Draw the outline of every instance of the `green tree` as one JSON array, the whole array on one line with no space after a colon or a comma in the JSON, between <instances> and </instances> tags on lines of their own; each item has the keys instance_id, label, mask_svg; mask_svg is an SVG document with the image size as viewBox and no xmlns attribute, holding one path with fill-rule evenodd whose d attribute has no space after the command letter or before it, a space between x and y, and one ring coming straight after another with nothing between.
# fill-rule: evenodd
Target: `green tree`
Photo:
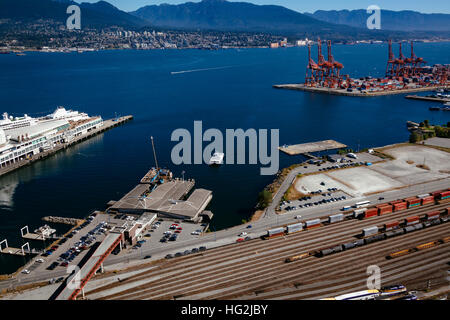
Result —
<instances>
[{"instance_id":1,"label":"green tree","mask_svg":"<svg viewBox=\"0 0 450 320\"><path fill-rule=\"evenodd\" d=\"M417 143L419 140L419 136L416 132L412 132L410 135L409 140L410 143Z\"/></svg>"},{"instance_id":2,"label":"green tree","mask_svg":"<svg viewBox=\"0 0 450 320\"><path fill-rule=\"evenodd\" d=\"M271 203L272 199L272 193L266 190L261 191L258 196L258 201L259 205L261 208L265 208Z\"/></svg>"}]
</instances>

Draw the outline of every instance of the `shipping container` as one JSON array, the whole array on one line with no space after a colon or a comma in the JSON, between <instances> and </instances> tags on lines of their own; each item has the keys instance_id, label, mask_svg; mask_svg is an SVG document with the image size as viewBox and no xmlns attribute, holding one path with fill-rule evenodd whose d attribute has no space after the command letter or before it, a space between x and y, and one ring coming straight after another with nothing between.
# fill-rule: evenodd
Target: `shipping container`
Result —
<instances>
[{"instance_id":1,"label":"shipping container","mask_svg":"<svg viewBox=\"0 0 450 320\"><path fill-rule=\"evenodd\" d=\"M416 196L419 198L426 198L431 196L431 195L427 193L428 194L423 194Z\"/></svg>"},{"instance_id":2,"label":"shipping container","mask_svg":"<svg viewBox=\"0 0 450 320\"><path fill-rule=\"evenodd\" d=\"M445 214L448 215L450 214L450 207L449 207L445 209Z\"/></svg>"},{"instance_id":3,"label":"shipping container","mask_svg":"<svg viewBox=\"0 0 450 320\"><path fill-rule=\"evenodd\" d=\"M409 233L410 232L415 231L415 230L414 226L407 226L405 229L404 227L405 233Z\"/></svg>"},{"instance_id":4,"label":"shipping container","mask_svg":"<svg viewBox=\"0 0 450 320\"><path fill-rule=\"evenodd\" d=\"M385 231L389 231L395 229L399 227L399 223L398 221L394 221L392 222L388 222L385 224L384 225L384 229Z\"/></svg>"},{"instance_id":5,"label":"shipping container","mask_svg":"<svg viewBox=\"0 0 450 320\"><path fill-rule=\"evenodd\" d=\"M407 203L405 202L401 202L393 204L394 208L394 212L400 211L402 210L406 210L407 208Z\"/></svg>"},{"instance_id":6,"label":"shipping container","mask_svg":"<svg viewBox=\"0 0 450 320\"><path fill-rule=\"evenodd\" d=\"M409 226L410 225L414 224L419 223L419 216L411 216L406 218L404 223Z\"/></svg>"},{"instance_id":7,"label":"shipping container","mask_svg":"<svg viewBox=\"0 0 450 320\"><path fill-rule=\"evenodd\" d=\"M377 226L373 226L368 228L363 229L362 235L365 237L373 235L378 233L378 228Z\"/></svg>"},{"instance_id":8,"label":"shipping container","mask_svg":"<svg viewBox=\"0 0 450 320\"><path fill-rule=\"evenodd\" d=\"M422 205L431 204L433 204L435 201L433 196L430 196L422 198Z\"/></svg>"},{"instance_id":9,"label":"shipping container","mask_svg":"<svg viewBox=\"0 0 450 320\"><path fill-rule=\"evenodd\" d=\"M337 214L329 216L328 221L330 223L334 223L340 221L342 221L344 218L344 214Z\"/></svg>"},{"instance_id":10,"label":"shipping container","mask_svg":"<svg viewBox=\"0 0 450 320\"><path fill-rule=\"evenodd\" d=\"M443 192L438 195L438 199L441 200L450 199L450 191L446 191L444 192Z\"/></svg>"},{"instance_id":11,"label":"shipping container","mask_svg":"<svg viewBox=\"0 0 450 320\"><path fill-rule=\"evenodd\" d=\"M302 223L298 223L296 224L288 225L287 228L287 233L289 234L301 231L303 229L303 225Z\"/></svg>"},{"instance_id":12,"label":"shipping container","mask_svg":"<svg viewBox=\"0 0 450 320\"><path fill-rule=\"evenodd\" d=\"M279 228L271 229L267 231L267 237L273 237L277 236L282 235L284 234L285 228L281 227Z\"/></svg>"},{"instance_id":13,"label":"shipping container","mask_svg":"<svg viewBox=\"0 0 450 320\"><path fill-rule=\"evenodd\" d=\"M371 209L367 209L365 213L364 217L367 218L373 217L378 215L378 208L369 208Z\"/></svg>"},{"instance_id":14,"label":"shipping container","mask_svg":"<svg viewBox=\"0 0 450 320\"><path fill-rule=\"evenodd\" d=\"M440 211L432 211L434 212L430 212L426 214L427 221L428 220L436 219L440 217Z\"/></svg>"},{"instance_id":15,"label":"shipping container","mask_svg":"<svg viewBox=\"0 0 450 320\"><path fill-rule=\"evenodd\" d=\"M335 253L343 251L343 247L342 245L338 245L334 247L333 248L333 252Z\"/></svg>"},{"instance_id":16,"label":"shipping container","mask_svg":"<svg viewBox=\"0 0 450 320\"><path fill-rule=\"evenodd\" d=\"M316 219L312 220L306 221L306 228L311 228L320 226L320 219Z\"/></svg>"},{"instance_id":17,"label":"shipping container","mask_svg":"<svg viewBox=\"0 0 450 320\"><path fill-rule=\"evenodd\" d=\"M388 213L392 213L393 209L393 206L388 204L384 205L378 206L379 213L378 213L380 216Z\"/></svg>"},{"instance_id":18,"label":"shipping container","mask_svg":"<svg viewBox=\"0 0 450 320\"><path fill-rule=\"evenodd\" d=\"M410 198L405 199L407 203L407 207L410 208L411 208L415 207L420 206L421 202L421 199L414 197Z\"/></svg>"}]
</instances>

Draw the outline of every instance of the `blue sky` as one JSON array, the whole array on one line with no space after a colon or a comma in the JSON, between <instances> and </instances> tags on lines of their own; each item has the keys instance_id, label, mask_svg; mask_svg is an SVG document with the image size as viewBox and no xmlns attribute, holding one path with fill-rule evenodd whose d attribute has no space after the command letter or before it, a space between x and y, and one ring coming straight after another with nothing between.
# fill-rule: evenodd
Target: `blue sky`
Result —
<instances>
[{"instance_id":1,"label":"blue sky","mask_svg":"<svg viewBox=\"0 0 450 320\"><path fill-rule=\"evenodd\" d=\"M430 1L416 0L365 0L343 0L339 1L333 0L315 0L317 1L306 0L230 0L233 1L251 2L257 4L272 4L281 5L300 12L313 12L320 9L326 10L355 9L367 8L370 5L377 5L383 9L396 10L413 10L426 13L450 13L450 0L434 0ZM187 2L187 0L105 0L121 9L127 11L132 11L145 5L166 3L177 4ZM78 2L96 2L99 0L74 0ZM190 0L193 2L198 2L201 0Z\"/></svg>"}]
</instances>

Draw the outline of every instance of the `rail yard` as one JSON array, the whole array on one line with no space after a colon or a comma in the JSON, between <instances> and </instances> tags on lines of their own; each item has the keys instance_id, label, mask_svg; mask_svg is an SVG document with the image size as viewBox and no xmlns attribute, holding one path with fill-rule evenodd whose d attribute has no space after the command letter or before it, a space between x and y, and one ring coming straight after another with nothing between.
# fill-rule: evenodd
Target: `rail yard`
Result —
<instances>
[{"instance_id":1,"label":"rail yard","mask_svg":"<svg viewBox=\"0 0 450 320\"><path fill-rule=\"evenodd\" d=\"M405 299L422 295L435 290L448 294L449 279L450 191L447 151L426 146L401 144L376 149L373 153L365 152L343 155L339 164L328 162L298 166L285 180L265 213L258 221L215 232L204 232L199 228L206 225L189 216L172 215L166 208L160 213L155 211L151 201L165 201L157 196L161 190L194 182L174 179L168 170L151 169L140 182L138 196L125 195L123 199L109 202L107 211L96 214L95 221L102 232L91 249L87 249L77 260L82 287L74 291L70 285L76 274L56 283L23 292L14 292L1 297L9 299L86 299L119 300L136 299L191 300L332 299L352 299L361 294L366 299ZM31 274L18 274L22 284L33 284L46 279L64 276L65 268L43 270L54 260L47 258L46 263L31 270ZM367 290L368 267L379 267L381 287L401 285L408 289L397 294L388 294L381 290ZM290 186L303 190L302 199L311 203L294 200L283 211L281 197ZM82 230L54 255L72 247L75 240L87 238ZM180 241L168 241L164 234L176 232ZM0 282L2 287L18 285L12 281ZM329 187L325 194L313 190ZM417 167L426 160L427 170ZM164 196L173 199L172 192ZM136 198L140 201L128 203Z\"/></svg>"},{"instance_id":2,"label":"rail yard","mask_svg":"<svg viewBox=\"0 0 450 320\"><path fill-rule=\"evenodd\" d=\"M404 284L411 290L420 290L428 285L434 287L448 284L446 279L450 255L449 246L450 225L447 221L450 204L437 202L430 205L358 220L350 218L334 224L323 224L319 227L309 230L304 230L294 234L285 234L266 240L257 239L182 257L157 262L130 276L116 274L110 279L106 278L102 280L111 283L86 288L86 298L91 299L318 299L331 297L344 292L349 292L366 289L366 268L370 265L378 265L382 271L382 285L400 283ZM359 241L362 229L372 226L382 226L394 220L399 221L412 216L419 216L423 222L417 222L422 228L376 242L364 244L348 250L344 250L322 257L313 253L345 243ZM443 242L391 259L386 258L394 252L440 240ZM429 224L427 213L436 211L440 213L439 223ZM310 253L295 261L288 263L286 259L303 253Z\"/></svg>"}]
</instances>

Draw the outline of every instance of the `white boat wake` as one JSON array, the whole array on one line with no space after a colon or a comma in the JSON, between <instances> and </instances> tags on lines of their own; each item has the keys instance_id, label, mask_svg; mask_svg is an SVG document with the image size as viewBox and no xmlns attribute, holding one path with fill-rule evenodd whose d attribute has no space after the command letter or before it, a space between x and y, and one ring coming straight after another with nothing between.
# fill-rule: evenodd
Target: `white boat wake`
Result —
<instances>
[{"instance_id":1,"label":"white boat wake","mask_svg":"<svg viewBox=\"0 0 450 320\"><path fill-rule=\"evenodd\" d=\"M190 70L178 71L171 72L172 75L177 74L190 73L195 72L208 71L213 70L217 70L230 68L233 66L225 66L221 67L215 67L211 68L197 69Z\"/></svg>"}]
</instances>

